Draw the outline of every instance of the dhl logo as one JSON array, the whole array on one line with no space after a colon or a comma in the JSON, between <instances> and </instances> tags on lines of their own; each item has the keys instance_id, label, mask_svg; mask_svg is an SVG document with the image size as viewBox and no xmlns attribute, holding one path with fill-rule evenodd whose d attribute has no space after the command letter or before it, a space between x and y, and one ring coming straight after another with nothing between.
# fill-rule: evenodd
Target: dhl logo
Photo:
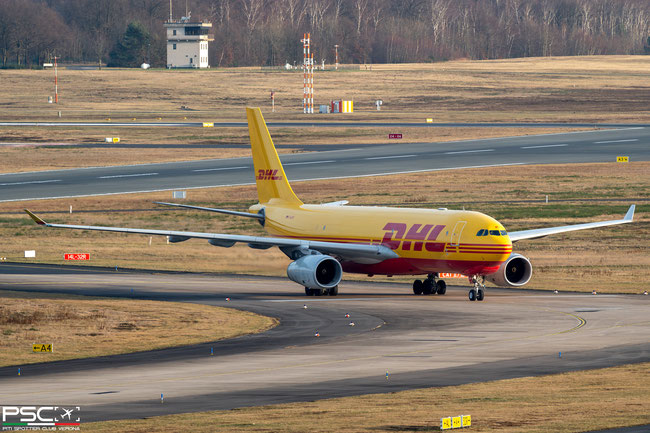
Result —
<instances>
[{"instance_id":1,"label":"dhl logo","mask_svg":"<svg viewBox=\"0 0 650 433\"><path fill-rule=\"evenodd\" d=\"M277 174L278 170L276 169L259 169L256 178L258 180L281 180L283 176L278 176Z\"/></svg>"},{"instance_id":2,"label":"dhl logo","mask_svg":"<svg viewBox=\"0 0 650 433\"><path fill-rule=\"evenodd\" d=\"M434 242L445 227L445 225L421 224L413 224L410 228L404 223L387 223L383 229L386 232L382 240L382 244L394 250L401 249L407 251L411 250L411 246L415 252L424 250L431 252L440 252L444 251L445 242Z\"/></svg>"}]
</instances>

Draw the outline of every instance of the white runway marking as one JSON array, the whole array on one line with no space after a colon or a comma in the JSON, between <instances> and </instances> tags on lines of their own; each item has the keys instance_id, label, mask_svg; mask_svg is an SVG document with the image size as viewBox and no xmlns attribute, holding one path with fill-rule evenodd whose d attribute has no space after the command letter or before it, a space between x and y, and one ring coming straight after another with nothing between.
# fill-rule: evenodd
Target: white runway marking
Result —
<instances>
[{"instance_id":1,"label":"white runway marking","mask_svg":"<svg viewBox=\"0 0 650 433\"><path fill-rule=\"evenodd\" d=\"M545 145L529 146L521 147L521 149L533 149L542 148L561 147L565 147L569 145L567 144L553 144L551 145Z\"/></svg>"},{"instance_id":2,"label":"white runway marking","mask_svg":"<svg viewBox=\"0 0 650 433\"><path fill-rule=\"evenodd\" d=\"M283 164L284 166L299 165L321 164L327 163L331 163L336 162L335 160L325 160L323 161L319 161L303 162L289 163L285 163Z\"/></svg>"},{"instance_id":3,"label":"white runway marking","mask_svg":"<svg viewBox=\"0 0 650 433\"><path fill-rule=\"evenodd\" d=\"M410 154L408 155L403 155L391 156L377 157L373 157L363 158L366 160L378 160L385 159L404 158L413 157L418 156L414 154Z\"/></svg>"},{"instance_id":4,"label":"white runway marking","mask_svg":"<svg viewBox=\"0 0 650 433\"><path fill-rule=\"evenodd\" d=\"M218 171L228 170L243 169L247 169L250 167L248 166L239 166L237 167L218 168L200 169L195 169L191 171L195 172L199 172Z\"/></svg>"},{"instance_id":5,"label":"white runway marking","mask_svg":"<svg viewBox=\"0 0 650 433\"><path fill-rule=\"evenodd\" d=\"M61 180L44 180L42 181L32 181L20 182L4 183L0 183L0 186L11 186L15 185L36 184L50 183L57 182L61 182Z\"/></svg>"},{"instance_id":6,"label":"white runway marking","mask_svg":"<svg viewBox=\"0 0 650 433\"><path fill-rule=\"evenodd\" d=\"M494 151L494 149L483 149L481 150L476 150L458 151L446 152L444 153L449 155L452 154L463 154L470 153L489 152Z\"/></svg>"},{"instance_id":7,"label":"white runway marking","mask_svg":"<svg viewBox=\"0 0 650 433\"><path fill-rule=\"evenodd\" d=\"M593 142L596 144L618 143L627 142L633 142L640 141L637 139L626 139L622 140L615 140L605 141Z\"/></svg>"},{"instance_id":8,"label":"white runway marking","mask_svg":"<svg viewBox=\"0 0 650 433\"><path fill-rule=\"evenodd\" d=\"M132 177L151 176L160 174L156 172L155 172L153 173L143 173L137 174L119 175L115 175L103 176L97 177L100 179L122 178L128 177Z\"/></svg>"}]
</instances>

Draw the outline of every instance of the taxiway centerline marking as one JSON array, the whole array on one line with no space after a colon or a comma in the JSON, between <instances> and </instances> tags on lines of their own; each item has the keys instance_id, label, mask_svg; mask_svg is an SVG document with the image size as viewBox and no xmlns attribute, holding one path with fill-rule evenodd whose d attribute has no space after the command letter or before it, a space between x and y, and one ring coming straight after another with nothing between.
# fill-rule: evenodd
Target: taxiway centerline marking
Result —
<instances>
[{"instance_id":1,"label":"taxiway centerline marking","mask_svg":"<svg viewBox=\"0 0 650 433\"><path fill-rule=\"evenodd\" d=\"M457 154L475 153L486 152L491 152L495 150L493 149L484 149L480 150L476 150L458 151L446 152L444 153L448 155Z\"/></svg>"},{"instance_id":2,"label":"taxiway centerline marking","mask_svg":"<svg viewBox=\"0 0 650 433\"><path fill-rule=\"evenodd\" d=\"M408 155L400 155L392 156L376 157L372 157L364 158L364 160L377 160L386 159L405 158L414 157L418 156L414 154L410 154Z\"/></svg>"},{"instance_id":3,"label":"taxiway centerline marking","mask_svg":"<svg viewBox=\"0 0 650 433\"><path fill-rule=\"evenodd\" d=\"M20 182L4 183L0 183L0 186L10 186L16 185L37 184L50 183L57 182L61 182L61 180L44 180L42 181L30 181Z\"/></svg>"},{"instance_id":4,"label":"taxiway centerline marking","mask_svg":"<svg viewBox=\"0 0 650 433\"><path fill-rule=\"evenodd\" d=\"M629 142L633 142L640 141L637 139L624 139L622 140L613 140L605 141L593 142L596 144L601 144L616 143Z\"/></svg>"},{"instance_id":5,"label":"taxiway centerline marking","mask_svg":"<svg viewBox=\"0 0 650 433\"><path fill-rule=\"evenodd\" d=\"M215 168L201 169L194 169L191 171L196 172L200 172L219 171L229 170L242 169L248 169L251 167L247 166L239 166L237 167Z\"/></svg>"},{"instance_id":6,"label":"taxiway centerline marking","mask_svg":"<svg viewBox=\"0 0 650 433\"><path fill-rule=\"evenodd\" d=\"M150 176L157 175L160 173L154 172L152 173L145 173L133 174L117 175L113 175L101 176L97 178L101 179L120 178L133 177Z\"/></svg>"},{"instance_id":7,"label":"taxiway centerline marking","mask_svg":"<svg viewBox=\"0 0 650 433\"><path fill-rule=\"evenodd\" d=\"M531 149L544 148L561 147L565 147L569 145L567 144L553 144L551 145L545 145L531 146L519 147L522 149Z\"/></svg>"},{"instance_id":8,"label":"taxiway centerline marking","mask_svg":"<svg viewBox=\"0 0 650 433\"><path fill-rule=\"evenodd\" d=\"M316 164L333 163L337 161L333 160L324 160L322 161L318 161L302 162L290 163L286 163L282 164L285 166L298 165L307 165Z\"/></svg>"}]
</instances>

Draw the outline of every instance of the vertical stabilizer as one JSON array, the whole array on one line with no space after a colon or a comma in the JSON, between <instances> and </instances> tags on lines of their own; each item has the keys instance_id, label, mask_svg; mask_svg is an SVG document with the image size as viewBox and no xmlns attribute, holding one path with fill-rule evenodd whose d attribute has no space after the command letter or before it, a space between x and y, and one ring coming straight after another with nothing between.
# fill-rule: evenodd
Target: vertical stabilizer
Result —
<instances>
[{"instance_id":1,"label":"vertical stabilizer","mask_svg":"<svg viewBox=\"0 0 650 433\"><path fill-rule=\"evenodd\" d=\"M260 110L259 108L246 108L251 146L254 165L254 171L258 194L259 202L265 204L271 201L281 201L288 204L294 204L298 206L303 204L294 193L287 179L283 168Z\"/></svg>"}]
</instances>

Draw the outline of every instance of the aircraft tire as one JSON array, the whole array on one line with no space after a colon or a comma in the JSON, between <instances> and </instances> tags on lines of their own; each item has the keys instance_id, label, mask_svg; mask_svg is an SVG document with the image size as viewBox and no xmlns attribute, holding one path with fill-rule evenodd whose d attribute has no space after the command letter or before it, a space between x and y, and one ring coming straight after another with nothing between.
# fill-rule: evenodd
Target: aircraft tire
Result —
<instances>
[{"instance_id":1,"label":"aircraft tire","mask_svg":"<svg viewBox=\"0 0 650 433\"><path fill-rule=\"evenodd\" d=\"M337 296L338 294L338 285L329 289L328 292L329 296Z\"/></svg>"},{"instance_id":2,"label":"aircraft tire","mask_svg":"<svg viewBox=\"0 0 650 433\"><path fill-rule=\"evenodd\" d=\"M424 295L428 295L435 294L434 287L434 282L431 280L427 279L423 281L422 292Z\"/></svg>"},{"instance_id":3,"label":"aircraft tire","mask_svg":"<svg viewBox=\"0 0 650 433\"><path fill-rule=\"evenodd\" d=\"M415 295L421 295L423 292L423 281L418 279L413 282L413 291Z\"/></svg>"},{"instance_id":4,"label":"aircraft tire","mask_svg":"<svg viewBox=\"0 0 650 433\"><path fill-rule=\"evenodd\" d=\"M483 301L484 297L484 290L480 289L479 288L477 293L476 300L479 301Z\"/></svg>"},{"instance_id":5,"label":"aircraft tire","mask_svg":"<svg viewBox=\"0 0 650 433\"><path fill-rule=\"evenodd\" d=\"M437 294L442 295L444 295L446 292L446 284L444 280L438 280L436 283L436 290Z\"/></svg>"},{"instance_id":6,"label":"aircraft tire","mask_svg":"<svg viewBox=\"0 0 650 433\"><path fill-rule=\"evenodd\" d=\"M468 297L470 301L476 301L477 297L477 292L475 289L471 289L469 292Z\"/></svg>"}]
</instances>

